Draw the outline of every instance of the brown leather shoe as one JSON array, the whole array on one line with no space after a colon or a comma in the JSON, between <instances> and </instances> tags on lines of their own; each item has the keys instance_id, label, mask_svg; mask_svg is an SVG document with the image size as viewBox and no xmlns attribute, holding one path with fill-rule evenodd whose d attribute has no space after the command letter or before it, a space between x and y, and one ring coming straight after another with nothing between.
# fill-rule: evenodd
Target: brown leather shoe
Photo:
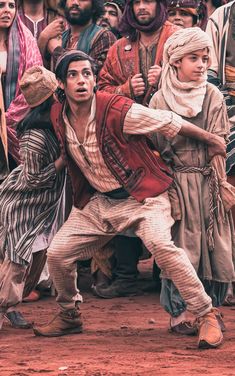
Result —
<instances>
[{"instance_id":1,"label":"brown leather shoe","mask_svg":"<svg viewBox=\"0 0 235 376\"><path fill-rule=\"evenodd\" d=\"M213 308L212 310L203 316L197 319L199 334L198 343L198 347L204 349L215 348L222 344L223 339L223 335L219 324L216 316L218 313L217 309Z\"/></svg>"},{"instance_id":2,"label":"brown leather shoe","mask_svg":"<svg viewBox=\"0 0 235 376\"><path fill-rule=\"evenodd\" d=\"M71 334L77 334L82 332L82 323L81 316L80 312L76 309L72 310L66 311L62 311L54 317L50 323L46 325L40 326L34 326L33 329L35 335L37 336L54 337L66 335Z\"/></svg>"},{"instance_id":3,"label":"brown leather shoe","mask_svg":"<svg viewBox=\"0 0 235 376\"><path fill-rule=\"evenodd\" d=\"M194 325L189 321L183 321L178 324L174 326L171 326L170 324L169 332L178 334L191 336L196 335L198 330L196 325Z\"/></svg>"}]
</instances>

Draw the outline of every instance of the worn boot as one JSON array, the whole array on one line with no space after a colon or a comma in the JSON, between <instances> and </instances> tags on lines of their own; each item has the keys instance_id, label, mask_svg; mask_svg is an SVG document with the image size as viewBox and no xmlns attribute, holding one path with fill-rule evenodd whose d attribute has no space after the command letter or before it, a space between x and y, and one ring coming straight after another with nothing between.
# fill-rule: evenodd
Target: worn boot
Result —
<instances>
[{"instance_id":1,"label":"worn boot","mask_svg":"<svg viewBox=\"0 0 235 376\"><path fill-rule=\"evenodd\" d=\"M128 281L129 280L122 281L118 279L119 280L116 280L110 285L106 287L98 286L99 285L93 286L93 293L97 296L101 298L107 299L111 299L117 297L134 296L138 294L138 290L136 284L136 282Z\"/></svg>"},{"instance_id":2,"label":"worn boot","mask_svg":"<svg viewBox=\"0 0 235 376\"><path fill-rule=\"evenodd\" d=\"M113 241L115 249L116 265L113 271L114 277L114 281L107 287L95 285L93 291L96 296L109 299L124 296L132 296L138 293L137 283L138 271L137 266L139 258L142 252L142 243L139 238L135 238L123 236L118 235Z\"/></svg>"},{"instance_id":3,"label":"worn boot","mask_svg":"<svg viewBox=\"0 0 235 376\"><path fill-rule=\"evenodd\" d=\"M204 349L215 348L222 344L223 339L223 336L220 325L219 325L217 317L218 313L217 309L213 308L212 310L203 316L197 319L199 335L198 342L198 347Z\"/></svg>"},{"instance_id":4,"label":"worn boot","mask_svg":"<svg viewBox=\"0 0 235 376\"><path fill-rule=\"evenodd\" d=\"M104 288L108 287L111 282L111 279L107 276L100 270L97 270L97 271L94 277L94 281L93 286L96 286Z\"/></svg>"},{"instance_id":5,"label":"worn boot","mask_svg":"<svg viewBox=\"0 0 235 376\"><path fill-rule=\"evenodd\" d=\"M32 323L27 321L26 320L21 313L21 312L12 310L5 313L5 318L9 321L13 328L22 329L28 329L32 327Z\"/></svg>"},{"instance_id":6,"label":"worn boot","mask_svg":"<svg viewBox=\"0 0 235 376\"><path fill-rule=\"evenodd\" d=\"M72 309L74 310L62 311L53 318L51 322L50 321L47 325L39 326L34 326L33 329L35 335L37 336L54 337L61 336L69 334L74 334L81 333L82 331L82 326L81 313L76 309Z\"/></svg>"}]
</instances>

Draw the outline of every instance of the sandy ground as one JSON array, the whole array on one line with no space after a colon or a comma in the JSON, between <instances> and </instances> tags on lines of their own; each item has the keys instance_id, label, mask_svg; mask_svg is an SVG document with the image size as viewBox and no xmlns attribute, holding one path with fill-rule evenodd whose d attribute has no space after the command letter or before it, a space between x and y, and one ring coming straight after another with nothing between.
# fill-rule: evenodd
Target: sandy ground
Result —
<instances>
[{"instance_id":1,"label":"sandy ground","mask_svg":"<svg viewBox=\"0 0 235 376\"><path fill-rule=\"evenodd\" d=\"M197 337L183 337L169 333L167 329L169 318L160 306L158 294L151 292L140 296L107 300L101 300L94 297L89 290L90 282L87 278L83 282L85 286L84 303L81 307L84 321L84 333L56 338L45 338L35 337L30 329L26 330L13 329L8 323L4 323L3 329L0 333L0 376L25 376L38 374L52 376L75 376L142 375L160 376L171 375L186 375L191 376L198 375L235 376L235 326L234 319L235 311L229 307L222 307L227 329L223 346L219 349L211 350L198 350L196 345ZM48 297L34 303L22 304L20 308L26 318L40 324L45 323L58 311L54 297ZM144 261L141 266L145 270L148 263Z\"/></svg>"}]
</instances>

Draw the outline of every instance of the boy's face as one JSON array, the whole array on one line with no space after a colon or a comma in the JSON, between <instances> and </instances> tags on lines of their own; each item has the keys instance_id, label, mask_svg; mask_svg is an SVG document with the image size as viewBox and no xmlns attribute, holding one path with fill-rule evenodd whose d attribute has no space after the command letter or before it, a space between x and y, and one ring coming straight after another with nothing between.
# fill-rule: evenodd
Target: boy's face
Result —
<instances>
[{"instance_id":1,"label":"boy's face","mask_svg":"<svg viewBox=\"0 0 235 376\"><path fill-rule=\"evenodd\" d=\"M173 64L177 69L177 74L179 81L183 82L196 81L194 82L201 81L201 80L205 72L209 66L209 60L208 49L207 48L199 50L198 50L186 55L180 60L176 62Z\"/></svg>"}]
</instances>

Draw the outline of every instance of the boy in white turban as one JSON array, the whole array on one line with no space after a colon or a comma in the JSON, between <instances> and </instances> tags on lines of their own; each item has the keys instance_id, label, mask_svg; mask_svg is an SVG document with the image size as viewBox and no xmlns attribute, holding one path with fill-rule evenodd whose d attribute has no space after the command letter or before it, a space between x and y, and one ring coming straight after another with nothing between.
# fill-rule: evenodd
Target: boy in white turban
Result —
<instances>
[{"instance_id":1,"label":"boy in white turban","mask_svg":"<svg viewBox=\"0 0 235 376\"><path fill-rule=\"evenodd\" d=\"M215 157L210 160L210 151L207 146L195 140L179 136L170 141L162 136L156 135L157 146L163 158L172 169L175 180L175 185L170 192L172 207L172 215L176 221L173 227L173 240L177 246L184 249L202 281L207 292L212 298L213 306L217 307L221 305L225 298L229 282L235 278L233 259L234 255L234 231L230 208L235 203L233 188L227 183L225 173L225 162L223 157ZM167 41L164 48L161 88L153 97L149 107L173 111L203 129L226 138L229 132L229 124L226 107L222 95L217 88L207 82L207 69L210 64L210 57L211 41L207 34L197 27L180 30L173 34ZM183 334L194 334L196 328L187 321L185 312L187 308L177 289L170 280L163 278L161 298L161 303L171 316L170 325L171 331ZM225 329L219 310L216 315L221 329Z\"/></svg>"}]
</instances>

